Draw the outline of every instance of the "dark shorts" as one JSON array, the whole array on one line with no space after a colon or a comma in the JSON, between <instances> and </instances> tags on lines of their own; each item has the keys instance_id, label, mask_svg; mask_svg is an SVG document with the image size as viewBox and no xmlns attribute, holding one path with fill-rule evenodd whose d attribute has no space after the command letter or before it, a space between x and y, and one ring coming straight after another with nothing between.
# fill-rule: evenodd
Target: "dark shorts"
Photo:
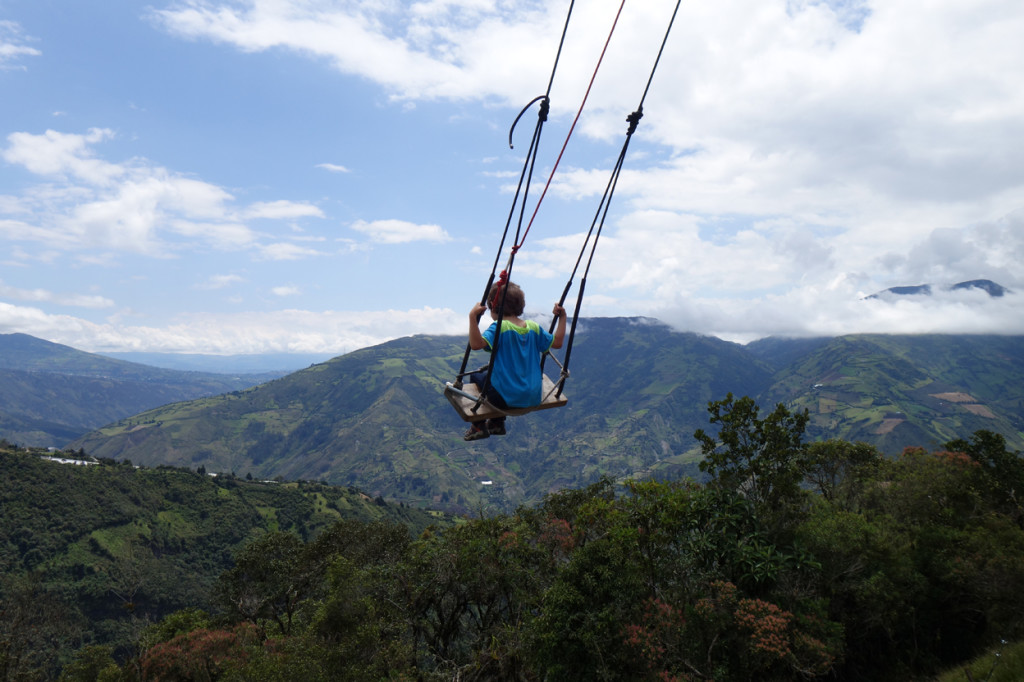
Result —
<instances>
[{"instance_id":1,"label":"dark shorts","mask_svg":"<svg viewBox=\"0 0 1024 682\"><path fill-rule=\"evenodd\" d=\"M495 407L502 410L509 409L506 402L493 386L488 386L485 396L486 400ZM477 385L478 389L482 389L487 379L487 371L472 372L468 377L470 382Z\"/></svg>"}]
</instances>

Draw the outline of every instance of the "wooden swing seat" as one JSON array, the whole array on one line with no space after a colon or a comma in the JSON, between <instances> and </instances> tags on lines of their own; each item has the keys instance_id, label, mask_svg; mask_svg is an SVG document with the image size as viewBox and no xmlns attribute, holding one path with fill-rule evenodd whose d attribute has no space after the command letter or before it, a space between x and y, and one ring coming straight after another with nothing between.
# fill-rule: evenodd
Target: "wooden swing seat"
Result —
<instances>
[{"instance_id":1,"label":"wooden swing seat","mask_svg":"<svg viewBox=\"0 0 1024 682\"><path fill-rule=\"evenodd\" d=\"M547 375L543 375L542 395L543 399L539 405L523 408L516 408L498 409L486 400L481 403L478 409L474 413L473 408L479 396L479 390L476 384L468 382L461 389L456 387L452 382L447 382L444 393L446 397L465 422L472 422L506 416L521 416L534 411L561 407L567 404L567 398L564 393L556 397L554 383Z\"/></svg>"}]
</instances>

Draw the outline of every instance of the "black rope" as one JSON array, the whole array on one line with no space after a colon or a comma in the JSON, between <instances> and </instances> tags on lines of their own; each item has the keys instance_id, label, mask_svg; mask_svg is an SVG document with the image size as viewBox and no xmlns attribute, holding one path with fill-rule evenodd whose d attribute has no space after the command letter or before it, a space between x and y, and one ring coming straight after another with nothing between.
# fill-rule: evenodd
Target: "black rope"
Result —
<instances>
[{"instance_id":1,"label":"black rope","mask_svg":"<svg viewBox=\"0 0 1024 682\"><path fill-rule=\"evenodd\" d=\"M514 243L518 243L526 207L530 184L536 164L542 130L547 119L550 106L550 94L564 45L574 6L575 0L570 0L569 6L551 71L545 94L534 99L521 111L514 121L509 132L509 144L512 148L512 136L516 125L525 112L536 103L540 102L537 121L510 210L486 286L481 296L480 303L486 305L488 295L493 284L501 256L517 206L519 207L519 212ZM481 391L481 398L473 408L474 414L481 404L489 385L504 313L504 294L508 290L504 287L497 322L497 333L492 343L485 384ZM461 366L455 383L456 387L461 388L472 348L467 344ZM510 279L515 253L513 249L505 269L506 277Z\"/></svg>"},{"instance_id":2,"label":"black rope","mask_svg":"<svg viewBox=\"0 0 1024 682\"><path fill-rule=\"evenodd\" d=\"M581 280L575 308L570 328L562 365L562 377L568 376L572 348L583 298L586 281L605 222L624 162L630 141L643 115L643 104L647 96L682 1L678 0L667 27L638 106L626 119L628 125L624 142L610 178L596 212L559 303L563 305L589 243L590 253ZM560 382L555 397L561 396L562 386ZM550 331L553 332L557 321L556 317L551 324Z\"/></svg>"},{"instance_id":3,"label":"black rope","mask_svg":"<svg viewBox=\"0 0 1024 682\"><path fill-rule=\"evenodd\" d=\"M549 102L548 95L542 95L535 98L522 109L513 122L509 130L509 148L512 149L514 148L512 140L514 131L521 117L536 103L540 100L541 106L538 115L541 120L546 122L549 109Z\"/></svg>"},{"instance_id":4,"label":"black rope","mask_svg":"<svg viewBox=\"0 0 1024 682\"><path fill-rule=\"evenodd\" d=\"M517 242L522 227L523 217L537 157L542 129L547 117L546 95L538 114L538 119L513 201L485 289L482 294L480 304L487 305L489 293L494 282L496 272L512 220L515 214L517 205L521 205L514 242ZM490 385L490 381L497 350L498 340L504 315L504 304L507 287L503 287L496 325L498 331L491 343L491 350L486 370L485 382L480 391L480 398L472 409L474 413L478 410ZM466 368L472 349L468 342L459 373L460 377L466 373ZM515 251L514 249L504 272L507 279L510 276ZM456 386L461 388L462 384L461 379L457 379ZM521 192L523 202L518 201Z\"/></svg>"},{"instance_id":5,"label":"black rope","mask_svg":"<svg viewBox=\"0 0 1024 682\"><path fill-rule=\"evenodd\" d=\"M556 393L556 398L561 396L564 380L568 376L571 353L583 300L587 278L621 172L632 136L643 116L643 106L662 56L682 0L677 0L637 108L626 119L628 126L622 148L567 283L559 300L559 305L563 307L589 244L589 254L580 283ZM524 190L524 179L532 179L542 126L547 117L550 92L572 11L573 1L571 3L546 94L531 101L516 118L509 133L509 143L512 147L512 132L525 111L538 101L542 103L535 130L501 241L481 303L486 304L516 206L521 206L515 242L519 242L529 185L527 180ZM479 399L473 408L474 414L482 403L490 381L504 312L506 286L502 292L502 300L498 308L497 329L487 369L487 377ZM471 349L467 344L457 385L461 387ZM509 282L516 251L513 247L503 275ZM548 333L553 333L558 320L556 315L552 320ZM518 199L522 193L521 205Z\"/></svg>"}]
</instances>

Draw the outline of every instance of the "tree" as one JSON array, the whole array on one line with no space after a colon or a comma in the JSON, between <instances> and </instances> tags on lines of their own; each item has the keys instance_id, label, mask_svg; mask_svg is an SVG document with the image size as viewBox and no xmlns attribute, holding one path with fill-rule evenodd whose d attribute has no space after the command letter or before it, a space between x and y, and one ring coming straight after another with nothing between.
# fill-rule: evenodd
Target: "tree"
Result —
<instances>
[{"instance_id":1,"label":"tree","mask_svg":"<svg viewBox=\"0 0 1024 682\"><path fill-rule=\"evenodd\" d=\"M0 680L23 680L52 679L57 668L57 657L63 643L79 635L77 613L59 600L54 591L46 588L37 573L26 576L14 576L0 575Z\"/></svg>"},{"instance_id":2,"label":"tree","mask_svg":"<svg viewBox=\"0 0 1024 682\"><path fill-rule=\"evenodd\" d=\"M745 396L735 401L730 392L724 400L709 402L710 423L720 425L717 439L701 429L694 434L700 443L703 456L700 469L710 477L709 485L739 492L753 503L759 514L782 523L802 501L803 495L800 485L809 467L806 447L802 441L809 418L807 411L792 413L781 403L764 419L759 419L759 409L754 400Z\"/></svg>"},{"instance_id":3,"label":"tree","mask_svg":"<svg viewBox=\"0 0 1024 682\"><path fill-rule=\"evenodd\" d=\"M72 662L64 666L60 676L58 682L96 682L102 679L120 679L120 671L113 657L113 647L108 645L91 645L83 648L76 652Z\"/></svg>"},{"instance_id":4,"label":"tree","mask_svg":"<svg viewBox=\"0 0 1024 682\"><path fill-rule=\"evenodd\" d=\"M814 491L818 492L825 501L839 503L844 508L852 509L862 489L864 480L874 472L874 467L880 463L882 456L874 447L864 443L852 443L835 439L811 443L807 448L807 469L806 480Z\"/></svg>"},{"instance_id":5,"label":"tree","mask_svg":"<svg viewBox=\"0 0 1024 682\"><path fill-rule=\"evenodd\" d=\"M847 679L905 679L924 675L972 656L996 634L1018 632L1024 601L1024 534L992 493L992 484L982 464L960 451L927 452L924 448L907 448L895 461L885 460L858 472L860 492L855 506L832 503L816 504L798 532L799 541L822 563L822 578L816 589L829 600L830 617L842 623L846 632L847 657L840 674ZM986 440L992 457L1002 452L997 439Z\"/></svg>"},{"instance_id":6,"label":"tree","mask_svg":"<svg viewBox=\"0 0 1024 682\"><path fill-rule=\"evenodd\" d=\"M195 608L187 608L169 614L159 622L148 626L142 633L139 639L139 643L143 649L148 649L156 645L170 640L180 635L199 629L207 629L211 627L212 623L210 616L205 611Z\"/></svg>"},{"instance_id":7,"label":"tree","mask_svg":"<svg viewBox=\"0 0 1024 682\"><path fill-rule=\"evenodd\" d=\"M577 535L591 540L575 547L544 593L539 615L530 625L535 661L541 678L573 680L612 679L714 679L718 680L791 679L828 672L842 647L837 625L824 617L821 602L803 588L816 566L806 555L794 549L776 547L760 528L751 502L734 491L686 482L628 481L623 494L611 499L594 499L579 508Z\"/></svg>"},{"instance_id":8,"label":"tree","mask_svg":"<svg viewBox=\"0 0 1024 682\"><path fill-rule=\"evenodd\" d=\"M183 680L192 680L196 682L210 682L220 678L227 669L240 667L248 657L247 646L258 644L261 640L251 624L243 624L231 630L215 630L201 629L177 636L150 649L142 660L142 679L153 682L177 682Z\"/></svg>"},{"instance_id":9,"label":"tree","mask_svg":"<svg viewBox=\"0 0 1024 682\"><path fill-rule=\"evenodd\" d=\"M291 632L294 616L309 584L309 576L302 561L303 542L291 533L269 532L248 545L236 555L234 567L220 577L221 599L233 614L256 625L262 625L266 619L276 624L278 633L286 635Z\"/></svg>"},{"instance_id":10,"label":"tree","mask_svg":"<svg viewBox=\"0 0 1024 682\"><path fill-rule=\"evenodd\" d=\"M959 438L944 444L948 450L963 453L979 464L986 478L986 486L999 509L1010 516L1024 530L1024 460L1019 452L1012 452L1007 449L1005 439L1002 435L983 430L974 432L969 442Z\"/></svg>"}]
</instances>

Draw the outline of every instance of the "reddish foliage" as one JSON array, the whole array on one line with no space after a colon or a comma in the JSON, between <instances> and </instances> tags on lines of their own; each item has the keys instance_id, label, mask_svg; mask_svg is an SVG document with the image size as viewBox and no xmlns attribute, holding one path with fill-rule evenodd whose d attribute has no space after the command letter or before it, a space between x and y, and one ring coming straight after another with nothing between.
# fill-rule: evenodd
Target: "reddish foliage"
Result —
<instances>
[{"instance_id":1,"label":"reddish foliage","mask_svg":"<svg viewBox=\"0 0 1024 682\"><path fill-rule=\"evenodd\" d=\"M547 523L539 535L538 539L541 544L561 553L567 555L572 552L576 544L570 523L567 520L558 518L550 518Z\"/></svg>"},{"instance_id":2,"label":"reddish foliage","mask_svg":"<svg viewBox=\"0 0 1024 682\"><path fill-rule=\"evenodd\" d=\"M192 680L203 682L216 679L226 664L243 662L249 657L244 645L258 638L253 625L243 624L230 631L220 630L198 629L152 647L142 659L143 678L154 682Z\"/></svg>"},{"instance_id":3,"label":"reddish foliage","mask_svg":"<svg viewBox=\"0 0 1024 682\"><path fill-rule=\"evenodd\" d=\"M743 630L750 631L750 645L753 651L764 654L773 659L781 660L787 657L791 652L788 629L793 618L792 614L771 603L757 599L740 599L735 612L735 622Z\"/></svg>"},{"instance_id":4,"label":"reddish foliage","mask_svg":"<svg viewBox=\"0 0 1024 682\"><path fill-rule=\"evenodd\" d=\"M980 464L965 453L961 452L937 451L932 454L941 461L949 465L962 469L975 468L979 468Z\"/></svg>"},{"instance_id":5,"label":"reddish foliage","mask_svg":"<svg viewBox=\"0 0 1024 682\"><path fill-rule=\"evenodd\" d=\"M665 657L674 647L686 624L686 620L682 612L661 599L650 598L645 601L640 624L627 625L624 629L625 643L636 649L650 671L665 666ZM661 671L658 676L665 681L683 679L670 675L667 671Z\"/></svg>"},{"instance_id":6,"label":"reddish foliage","mask_svg":"<svg viewBox=\"0 0 1024 682\"><path fill-rule=\"evenodd\" d=\"M505 531L499 538L498 542L501 548L507 550L513 550L519 543L519 535L514 531Z\"/></svg>"}]
</instances>

